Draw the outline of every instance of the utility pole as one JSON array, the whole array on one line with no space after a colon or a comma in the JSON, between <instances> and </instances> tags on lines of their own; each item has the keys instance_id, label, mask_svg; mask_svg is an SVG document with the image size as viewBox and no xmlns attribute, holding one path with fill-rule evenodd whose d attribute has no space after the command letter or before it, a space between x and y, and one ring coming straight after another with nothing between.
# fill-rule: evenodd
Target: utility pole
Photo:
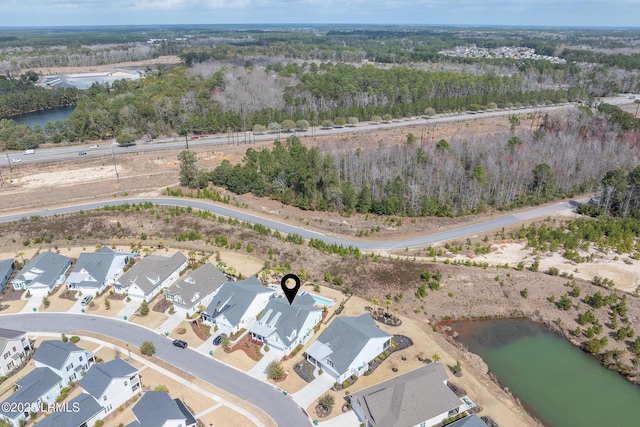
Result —
<instances>
[{"instance_id":1,"label":"utility pole","mask_svg":"<svg viewBox=\"0 0 640 427\"><path fill-rule=\"evenodd\" d=\"M112 148L112 157L114 165L114 167L116 175L117 181L119 181L119 175L118 173L116 160L113 145Z\"/></svg>"},{"instance_id":2,"label":"utility pole","mask_svg":"<svg viewBox=\"0 0 640 427\"><path fill-rule=\"evenodd\" d=\"M6 147L6 145L4 146L6 157L7 157L7 161L10 169L10 173L12 170L12 168L10 160L8 153L8 151Z\"/></svg>"},{"instance_id":3,"label":"utility pole","mask_svg":"<svg viewBox=\"0 0 640 427\"><path fill-rule=\"evenodd\" d=\"M189 132L185 131L185 138L186 150L189 150L188 139L188 133Z\"/></svg>"}]
</instances>

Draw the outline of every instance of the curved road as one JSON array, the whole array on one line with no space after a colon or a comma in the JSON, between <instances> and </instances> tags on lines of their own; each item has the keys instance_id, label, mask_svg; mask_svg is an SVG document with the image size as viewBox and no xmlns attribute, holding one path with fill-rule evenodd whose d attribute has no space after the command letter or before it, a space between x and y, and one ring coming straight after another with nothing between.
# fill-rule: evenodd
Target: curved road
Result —
<instances>
[{"instance_id":1,"label":"curved road","mask_svg":"<svg viewBox=\"0 0 640 427\"><path fill-rule=\"evenodd\" d=\"M37 332L68 333L75 330L88 331L118 339L137 347L145 340L153 341L156 351L155 356L181 369L237 396L257 406L267 413L278 426L300 426L311 425L310 421L294 401L275 388L240 371L229 367L192 349L183 350L173 346L171 340L140 326L122 321L104 317L87 315L54 313L33 313L29 314L9 314L1 316L3 328L22 330ZM78 329L72 326L78 324Z\"/></svg>"},{"instance_id":2,"label":"curved road","mask_svg":"<svg viewBox=\"0 0 640 427\"><path fill-rule=\"evenodd\" d=\"M209 201L183 198L132 198L130 199L115 199L107 201L90 203L10 215L0 216L0 222L14 221L33 216L51 216L95 209L110 206L149 202L160 205L190 207L254 224L261 224L272 229L288 234L297 234L306 239L314 238L322 240L329 244L334 243L345 246L353 246L365 251L378 250L391 250L426 246L438 242L447 241L504 227L523 221L536 218L549 216L563 210L575 208L578 204L586 202L588 198L535 208L520 212L440 232L407 239L380 241L353 240L330 236L324 234L241 211Z\"/></svg>"}]
</instances>

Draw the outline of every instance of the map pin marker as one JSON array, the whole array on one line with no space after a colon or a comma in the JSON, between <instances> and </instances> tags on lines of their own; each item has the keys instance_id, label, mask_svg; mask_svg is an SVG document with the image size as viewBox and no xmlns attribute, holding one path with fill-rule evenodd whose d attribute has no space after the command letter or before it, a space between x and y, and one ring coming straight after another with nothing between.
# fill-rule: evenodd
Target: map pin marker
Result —
<instances>
[{"instance_id":1,"label":"map pin marker","mask_svg":"<svg viewBox=\"0 0 640 427\"><path fill-rule=\"evenodd\" d=\"M284 293L287 299L291 305L301 285L300 279L297 275L293 274L287 274L282 278L281 282L281 286ZM295 281L295 286L291 287L287 286L287 280L291 280Z\"/></svg>"}]
</instances>

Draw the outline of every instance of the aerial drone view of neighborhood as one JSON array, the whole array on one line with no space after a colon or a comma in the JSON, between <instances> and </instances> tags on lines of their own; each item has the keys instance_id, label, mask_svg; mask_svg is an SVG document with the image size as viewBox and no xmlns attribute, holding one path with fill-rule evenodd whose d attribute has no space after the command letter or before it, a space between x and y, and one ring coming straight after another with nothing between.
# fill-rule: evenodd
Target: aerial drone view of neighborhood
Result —
<instances>
[{"instance_id":1,"label":"aerial drone view of neighborhood","mask_svg":"<svg viewBox=\"0 0 640 427\"><path fill-rule=\"evenodd\" d=\"M442 13L442 20L417 18L418 6L373 5L367 13L328 2L342 18L313 2L291 2L291 19L281 20L282 5L248 1L236 4L195 2L138 2L125 19L111 6L69 1L63 13L31 0L0 9L0 427L193 427L220 426L435 427L539 427L636 425L640 389L640 230L640 30L618 17L633 16L634 6L608 5L606 28L599 25L590 4L568 26L505 0L505 20L493 20L489 5L469 7L470 16L445 14L435 2L426 7ZM247 20L252 8L265 16L262 24ZM545 13L564 10L560 0L543 7ZM43 6L28 19L28 6Z\"/></svg>"}]
</instances>

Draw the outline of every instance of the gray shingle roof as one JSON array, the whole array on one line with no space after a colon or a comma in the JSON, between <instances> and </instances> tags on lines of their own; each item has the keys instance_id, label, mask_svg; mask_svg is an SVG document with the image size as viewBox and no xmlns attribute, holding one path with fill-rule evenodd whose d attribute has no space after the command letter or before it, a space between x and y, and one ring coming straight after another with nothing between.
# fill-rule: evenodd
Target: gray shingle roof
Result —
<instances>
[{"instance_id":1,"label":"gray shingle roof","mask_svg":"<svg viewBox=\"0 0 640 427\"><path fill-rule=\"evenodd\" d=\"M391 335L379 328L369 314L367 313L356 317L337 317L331 323L312 345L307 352L319 361L329 355L334 367L338 373L342 373L346 371L354 360L369 341L369 339L383 337L391 338ZM318 350L321 354L314 353Z\"/></svg>"},{"instance_id":2,"label":"gray shingle roof","mask_svg":"<svg viewBox=\"0 0 640 427\"><path fill-rule=\"evenodd\" d=\"M19 337L26 333L25 331L21 331L3 328L0 328L0 339L14 339Z\"/></svg>"},{"instance_id":3,"label":"gray shingle roof","mask_svg":"<svg viewBox=\"0 0 640 427\"><path fill-rule=\"evenodd\" d=\"M190 308L198 304L201 299L215 291L227 281L226 275L211 264L208 262L187 275L184 279L180 280L165 290L167 295L174 295L178 296L182 299L183 303L177 302L174 299L174 304L187 308Z\"/></svg>"},{"instance_id":4,"label":"gray shingle roof","mask_svg":"<svg viewBox=\"0 0 640 427\"><path fill-rule=\"evenodd\" d=\"M73 270L67 280L70 283L78 284L84 287L92 287L99 288L107 279L107 275L116 256L123 253L117 253L104 245L99 251L91 253L81 253L77 260Z\"/></svg>"},{"instance_id":5,"label":"gray shingle roof","mask_svg":"<svg viewBox=\"0 0 640 427\"><path fill-rule=\"evenodd\" d=\"M461 406L462 402L449 388L444 382L448 377L443 365L439 363L434 363L352 394L350 399L357 399L366 416L375 427L397 427L412 426Z\"/></svg>"},{"instance_id":6,"label":"gray shingle roof","mask_svg":"<svg viewBox=\"0 0 640 427\"><path fill-rule=\"evenodd\" d=\"M162 426L168 420L187 420L179 406L166 392L148 391L144 395L132 409L139 423L143 427L155 427Z\"/></svg>"},{"instance_id":7,"label":"gray shingle roof","mask_svg":"<svg viewBox=\"0 0 640 427\"><path fill-rule=\"evenodd\" d=\"M37 349L33 356L33 360L37 361L53 368L60 370L71 353L75 351L84 351L72 342L64 342L56 340L46 340L48 341L43 341Z\"/></svg>"},{"instance_id":8,"label":"gray shingle roof","mask_svg":"<svg viewBox=\"0 0 640 427\"><path fill-rule=\"evenodd\" d=\"M450 427L488 427L481 419L477 414L473 414L448 425Z\"/></svg>"},{"instance_id":9,"label":"gray shingle roof","mask_svg":"<svg viewBox=\"0 0 640 427\"><path fill-rule=\"evenodd\" d=\"M92 396L83 393L68 402L69 411L55 412L50 414L41 421L35 424L37 427L80 427L100 412L104 412L104 410Z\"/></svg>"},{"instance_id":10,"label":"gray shingle roof","mask_svg":"<svg viewBox=\"0 0 640 427\"><path fill-rule=\"evenodd\" d=\"M11 403L31 403L37 400L63 379L49 368L42 368L36 368L17 381L15 382L20 388L8 397L4 402ZM4 411L0 409L0 413L6 415L10 418L15 418L19 412L14 412Z\"/></svg>"},{"instance_id":11,"label":"gray shingle roof","mask_svg":"<svg viewBox=\"0 0 640 427\"><path fill-rule=\"evenodd\" d=\"M2 280L7 274L8 273L13 271L14 263L14 259L7 259L5 260L0 260L0 285Z\"/></svg>"},{"instance_id":12,"label":"gray shingle roof","mask_svg":"<svg viewBox=\"0 0 640 427\"><path fill-rule=\"evenodd\" d=\"M84 376L80 381L80 386L88 393L97 399L99 399L110 384L113 379L128 377L135 373L138 369L119 358L113 360L105 363L92 365Z\"/></svg>"},{"instance_id":13,"label":"gray shingle roof","mask_svg":"<svg viewBox=\"0 0 640 427\"><path fill-rule=\"evenodd\" d=\"M262 315L258 322L250 328L250 332L252 332L263 337L269 337L276 334L281 342L287 347L300 335L304 335L305 331L300 330L308 317L313 312L321 312L321 309L314 307L315 302L309 293L295 298L294 302L290 305L285 298L279 298L271 299L263 310ZM292 337L293 331L297 331L296 335Z\"/></svg>"},{"instance_id":14,"label":"gray shingle roof","mask_svg":"<svg viewBox=\"0 0 640 427\"><path fill-rule=\"evenodd\" d=\"M33 281L36 280L49 286L55 282L58 278L68 267L70 260L68 257L52 252L42 252L37 255L29 262L24 267L14 280L27 282L27 285Z\"/></svg>"},{"instance_id":15,"label":"gray shingle roof","mask_svg":"<svg viewBox=\"0 0 640 427\"><path fill-rule=\"evenodd\" d=\"M257 295L265 293L270 293L275 294L275 291L264 286L260 282L254 275L245 280L233 282L225 282L206 309L205 312L214 319L223 314L232 325L236 325L241 319Z\"/></svg>"},{"instance_id":16,"label":"gray shingle roof","mask_svg":"<svg viewBox=\"0 0 640 427\"><path fill-rule=\"evenodd\" d=\"M150 255L142 259L118 279L118 283L126 287L136 284L147 294L154 290L158 284L165 280L184 263L188 260L182 252L177 252L170 257L158 255Z\"/></svg>"}]
</instances>

